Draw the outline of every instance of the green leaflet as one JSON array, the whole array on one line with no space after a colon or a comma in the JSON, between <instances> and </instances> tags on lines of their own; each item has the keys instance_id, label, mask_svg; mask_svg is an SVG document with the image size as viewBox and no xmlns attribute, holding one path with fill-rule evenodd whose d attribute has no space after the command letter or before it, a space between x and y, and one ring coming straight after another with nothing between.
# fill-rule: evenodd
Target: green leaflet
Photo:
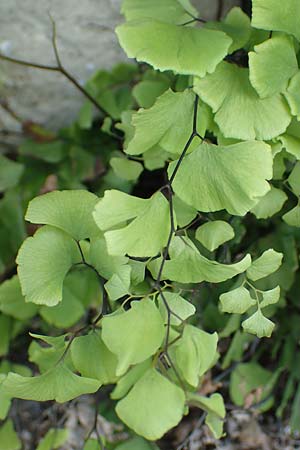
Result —
<instances>
[{"instance_id":1,"label":"green leaflet","mask_svg":"<svg viewBox=\"0 0 300 450\"><path fill-rule=\"evenodd\" d=\"M118 36L120 44L130 58L135 58L139 61L143 61L162 71L167 70L172 70L178 73L188 75L196 75L202 77L207 73L212 73L226 55L232 41L224 32L206 29L178 26L158 21L146 19L141 20L130 22L117 27L116 32Z\"/></svg>"},{"instance_id":2,"label":"green leaflet","mask_svg":"<svg viewBox=\"0 0 300 450\"><path fill-rule=\"evenodd\" d=\"M212 334L207 333L191 325L186 325L184 328L183 334L181 338L177 343L174 351L176 360L176 365L186 381L192 386L196 388L199 383L199 377L209 370L217 358L217 347L218 337L216 333Z\"/></svg>"},{"instance_id":3,"label":"green leaflet","mask_svg":"<svg viewBox=\"0 0 300 450\"><path fill-rule=\"evenodd\" d=\"M36 341L32 341L29 347L28 353L29 355L29 361L37 365L41 373L46 372L55 366L62 357L68 343L67 339L66 341L67 334L55 337L46 336L30 333L31 337L40 341L42 341L41 344ZM65 357L65 363L69 368L73 369L72 362L71 364L69 353L67 353ZM20 375L26 375L21 373L20 373ZM47 346L44 346L46 342Z\"/></svg>"},{"instance_id":4,"label":"green leaflet","mask_svg":"<svg viewBox=\"0 0 300 450\"><path fill-rule=\"evenodd\" d=\"M190 240L184 237L184 242L178 237L174 237L170 249L170 259L165 263L162 275L162 280L167 279L184 283L198 283L205 281L216 283L224 281L244 272L251 264L251 257L248 255L238 263L226 265L206 258L200 253ZM161 257L149 263L148 267L154 278L156 277L161 263Z\"/></svg>"},{"instance_id":5,"label":"green leaflet","mask_svg":"<svg viewBox=\"0 0 300 450\"><path fill-rule=\"evenodd\" d=\"M53 306L57 304L62 300L63 284L65 277L72 265L81 261L80 255L78 249L74 240L65 233L57 228L49 226L44 226L35 233L34 237L27 238L21 247L17 256L18 272L23 294L26 301L44 305Z\"/></svg>"},{"instance_id":6,"label":"green leaflet","mask_svg":"<svg viewBox=\"0 0 300 450\"><path fill-rule=\"evenodd\" d=\"M127 21L142 19L157 19L164 22L178 24L186 22L191 19L191 13L194 17L198 15L197 11L191 4L189 0L165 0L162 2L159 0L124 0L121 8L121 12L125 17Z\"/></svg>"},{"instance_id":7,"label":"green leaflet","mask_svg":"<svg viewBox=\"0 0 300 450\"><path fill-rule=\"evenodd\" d=\"M297 119L300 120L300 96L299 92L300 86L300 71L298 71L290 81L289 85L285 93L284 94L287 100L290 107L291 111L294 116L297 116Z\"/></svg>"},{"instance_id":8,"label":"green leaflet","mask_svg":"<svg viewBox=\"0 0 300 450\"><path fill-rule=\"evenodd\" d=\"M155 444L148 442L145 440L139 437L134 437L134 438L127 441L117 446L115 450L159 450L159 449Z\"/></svg>"},{"instance_id":9,"label":"green leaflet","mask_svg":"<svg viewBox=\"0 0 300 450\"><path fill-rule=\"evenodd\" d=\"M265 99L260 98L250 83L249 78L249 70L226 62L222 62L218 66L214 73L202 79L196 78L194 88L202 100L210 106L215 114L214 119L225 137L246 140L268 140L272 139L285 131L291 120L291 116L287 105L283 97L279 94L273 96Z\"/></svg>"},{"instance_id":10,"label":"green leaflet","mask_svg":"<svg viewBox=\"0 0 300 450\"><path fill-rule=\"evenodd\" d=\"M0 431L0 450L21 450L22 446L22 444L17 434L14 429L13 422L10 418L1 426Z\"/></svg>"},{"instance_id":11,"label":"green leaflet","mask_svg":"<svg viewBox=\"0 0 300 450\"><path fill-rule=\"evenodd\" d=\"M194 314L195 314L196 310L195 306L191 303L183 298L179 293L168 292L164 292L163 295L169 306L172 312L176 314L179 318L171 314L170 321L171 325L180 325L183 321L187 319ZM159 309L164 320L164 323L167 324L167 310L162 298L158 296L158 301Z\"/></svg>"},{"instance_id":12,"label":"green leaflet","mask_svg":"<svg viewBox=\"0 0 300 450\"><path fill-rule=\"evenodd\" d=\"M226 209L230 214L245 215L258 201L262 197L269 191L270 187L266 180L271 179L273 160L269 145L262 142L252 141L225 146L218 146L204 142L197 147L193 152L184 158L173 183L175 193L186 203L201 211L210 212ZM170 177L174 169L176 162L169 165L168 173Z\"/></svg>"},{"instance_id":13,"label":"green leaflet","mask_svg":"<svg viewBox=\"0 0 300 450\"><path fill-rule=\"evenodd\" d=\"M198 228L195 235L196 239L209 250L213 251L226 242L234 238L234 231L230 224L226 222L219 220L214 221L205 223Z\"/></svg>"},{"instance_id":14,"label":"green leaflet","mask_svg":"<svg viewBox=\"0 0 300 450\"><path fill-rule=\"evenodd\" d=\"M250 295L249 291L245 288L241 286L241 287L235 289L225 293L221 294L220 299L220 308L222 312L241 314L245 313L250 307L256 304L256 302Z\"/></svg>"},{"instance_id":15,"label":"green leaflet","mask_svg":"<svg viewBox=\"0 0 300 450\"><path fill-rule=\"evenodd\" d=\"M161 345L164 337L164 324L158 309L152 301L148 299L138 301L131 302L131 309L115 314L105 316L102 321L102 339L111 352L117 356L118 362L116 373L119 376L124 374L130 365L139 363L145 360L155 353Z\"/></svg>"},{"instance_id":16,"label":"green leaflet","mask_svg":"<svg viewBox=\"0 0 300 450\"><path fill-rule=\"evenodd\" d=\"M117 384L111 394L111 399L117 400L125 396L133 386L142 376L148 369L152 367L152 362L151 358L150 358L132 367L127 371L125 375L118 379Z\"/></svg>"},{"instance_id":17,"label":"green leaflet","mask_svg":"<svg viewBox=\"0 0 300 450\"><path fill-rule=\"evenodd\" d=\"M266 337L270 337L272 333L275 326L275 324L270 320L263 315L260 309L258 309L254 314L249 317L249 318L242 322L242 326L245 332L256 335L260 338Z\"/></svg>"},{"instance_id":18,"label":"green leaflet","mask_svg":"<svg viewBox=\"0 0 300 450\"><path fill-rule=\"evenodd\" d=\"M6 393L4 388L3 387L3 381L5 380L6 376L5 374L0 373L0 420L4 420L6 418L11 405L11 397Z\"/></svg>"},{"instance_id":19,"label":"green leaflet","mask_svg":"<svg viewBox=\"0 0 300 450\"><path fill-rule=\"evenodd\" d=\"M206 28L218 30L225 32L233 41L228 51L229 55L235 51L244 47L248 42L250 38L251 32L250 20L247 14L242 11L240 7L233 7L228 13L224 20L216 22L207 22L205 25Z\"/></svg>"},{"instance_id":20,"label":"green leaflet","mask_svg":"<svg viewBox=\"0 0 300 450\"><path fill-rule=\"evenodd\" d=\"M300 196L300 162L297 162L287 180L295 195Z\"/></svg>"},{"instance_id":21,"label":"green leaflet","mask_svg":"<svg viewBox=\"0 0 300 450\"><path fill-rule=\"evenodd\" d=\"M18 184L24 170L24 166L19 163L7 158L0 153L0 192L13 187Z\"/></svg>"},{"instance_id":22,"label":"green leaflet","mask_svg":"<svg viewBox=\"0 0 300 450\"><path fill-rule=\"evenodd\" d=\"M265 98L283 92L287 87L289 81L298 70L298 64L293 40L294 39L288 36L279 34L274 36L266 41L254 47L255 51L249 53L249 72L250 82L261 98Z\"/></svg>"},{"instance_id":23,"label":"green leaflet","mask_svg":"<svg viewBox=\"0 0 300 450\"><path fill-rule=\"evenodd\" d=\"M300 227L300 206L299 204L283 216L283 220L289 225L295 227Z\"/></svg>"},{"instance_id":24,"label":"green leaflet","mask_svg":"<svg viewBox=\"0 0 300 450\"><path fill-rule=\"evenodd\" d=\"M266 219L270 217L279 212L282 208L288 197L282 190L272 186L269 192L259 200L259 201L250 211L259 219Z\"/></svg>"},{"instance_id":25,"label":"green leaflet","mask_svg":"<svg viewBox=\"0 0 300 450\"><path fill-rule=\"evenodd\" d=\"M117 378L115 374L117 365L117 359L115 355L111 353L105 345L99 333L97 332L92 332L89 334L75 338L71 346L71 356L74 366L82 376L98 380L102 384L110 384L116 382Z\"/></svg>"},{"instance_id":26,"label":"green leaflet","mask_svg":"<svg viewBox=\"0 0 300 450\"><path fill-rule=\"evenodd\" d=\"M107 249L106 242L103 236L91 239L90 251L89 258L90 256L91 263L104 278L109 279L115 274L119 272L121 267L127 264L128 260L125 256L113 256L108 254Z\"/></svg>"},{"instance_id":27,"label":"green leaflet","mask_svg":"<svg viewBox=\"0 0 300 450\"><path fill-rule=\"evenodd\" d=\"M184 413L185 397L183 390L171 382L154 369L149 369L139 380L125 398L117 403L116 411L121 420L138 434L149 440L155 440L160 438L171 428L177 425L181 419Z\"/></svg>"},{"instance_id":28,"label":"green leaflet","mask_svg":"<svg viewBox=\"0 0 300 450\"><path fill-rule=\"evenodd\" d=\"M168 90L158 98L152 107L148 109L141 109L132 115L132 124L134 128L134 134L126 149L126 153L132 155L136 155L147 152L158 145L168 152L177 154L181 153L192 131L192 122L195 99L195 94L190 90L186 90L182 92L175 92ZM207 109L203 103L199 103L198 126L198 131L201 135L205 134L207 128L209 117Z\"/></svg>"},{"instance_id":29,"label":"green leaflet","mask_svg":"<svg viewBox=\"0 0 300 450\"><path fill-rule=\"evenodd\" d=\"M300 124L297 120L296 118L293 118L291 123L288 128L287 127L286 133L281 136L278 137L278 141L282 143L282 147L284 148L292 155L298 160L300 160ZM285 171L285 167L284 165L284 170L282 171Z\"/></svg>"},{"instance_id":30,"label":"green leaflet","mask_svg":"<svg viewBox=\"0 0 300 450\"><path fill-rule=\"evenodd\" d=\"M143 167L141 163L134 161L132 161L126 158L120 157L114 157L110 159L110 164L114 171L116 175L120 177L130 181L134 181L138 179L143 170Z\"/></svg>"},{"instance_id":31,"label":"green leaflet","mask_svg":"<svg viewBox=\"0 0 300 450\"><path fill-rule=\"evenodd\" d=\"M7 280L0 285L0 311L5 314L13 317L19 320L26 320L32 318L37 312L39 308L35 305L30 303L26 303L21 291L20 283L17 274L11 278L12 279Z\"/></svg>"},{"instance_id":32,"label":"green leaflet","mask_svg":"<svg viewBox=\"0 0 300 450\"><path fill-rule=\"evenodd\" d=\"M67 429L56 429L52 428L47 432L45 436L40 442L37 448L37 450L53 450L58 449L66 442L68 438L69 432Z\"/></svg>"},{"instance_id":33,"label":"green leaflet","mask_svg":"<svg viewBox=\"0 0 300 450\"><path fill-rule=\"evenodd\" d=\"M277 0L252 0L252 24L254 27L272 31L283 31L294 36L300 41L300 5L298 0L287 0L279 6Z\"/></svg>"},{"instance_id":34,"label":"green leaflet","mask_svg":"<svg viewBox=\"0 0 300 450\"><path fill-rule=\"evenodd\" d=\"M247 270L247 275L251 280L255 281L268 276L269 275L278 270L282 262L283 254L275 251L271 248L263 253L260 257L255 260Z\"/></svg>"},{"instance_id":35,"label":"green leaflet","mask_svg":"<svg viewBox=\"0 0 300 450\"><path fill-rule=\"evenodd\" d=\"M129 294L131 281L131 274L132 268L128 265L122 265L115 274L112 275L112 276L105 285L105 289L111 301L115 301L127 294Z\"/></svg>"},{"instance_id":36,"label":"green leaflet","mask_svg":"<svg viewBox=\"0 0 300 450\"><path fill-rule=\"evenodd\" d=\"M14 373L9 373L4 383L5 390L13 397L30 400L41 401L55 400L60 403L64 403L81 395L96 392L100 386L100 382L94 379L86 378L76 375L61 362L41 375L34 377L24 377Z\"/></svg>"},{"instance_id":37,"label":"green leaflet","mask_svg":"<svg viewBox=\"0 0 300 450\"><path fill-rule=\"evenodd\" d=\"M223 420L226 414L225 408L224 401L221 395L217 393L213 394L209 397L205 397L198 394L194 394L188 393L188 399L191 404L195 405L200 408L207 412L205 423L209 427L213 434L216 439L220 439L223 434Z\"/></svg>"},{"instance_id":38,"label":"green leaflet","mask_svg":"<svg viewBox=\"0 0 300 450\"><path fill-rule=\"evenodd\" d=\"M270 305L276 304L279 301L280 297L280 286L276 286L275 288L267 291L265 291L262 293L263 297L263 299L260 303L260 308L262 309Z\"/></svg>"},{"instance_id":39,"label":"green leaflet","mask_svg":"<svg viewBox=\"0 0 300 450\"><path fill-rule=\"evenodd\" d=\"M110 231L106 231L104 235L106 240L109 255L127 255L138 257L153 256L157 255L167 242L170 228L170 218L168 200L159 192L155 193L150 199L143 199L137 198L116 190L105 191L104 198L97 203L93 216L100 229L105 231L120 224L121 228ZM124 226L124 222L133 219L127 226Z\"/></svg>"},{"instance_id":40,"label":"green leaflet","mask_svg":"<svg viewBox=\"0 0 300 450\"><path fill-rule=\"evenodd\" d=\"M44 195L37 197L30 202L27 210L25 219L33 223L50 225L58 228L64 231L78 241L82 240L97 234L98 232L92 217L92 212L98 200L96 196L88 191L78 190L72 191L54 191Z\"/></svg>"}]
</instances>

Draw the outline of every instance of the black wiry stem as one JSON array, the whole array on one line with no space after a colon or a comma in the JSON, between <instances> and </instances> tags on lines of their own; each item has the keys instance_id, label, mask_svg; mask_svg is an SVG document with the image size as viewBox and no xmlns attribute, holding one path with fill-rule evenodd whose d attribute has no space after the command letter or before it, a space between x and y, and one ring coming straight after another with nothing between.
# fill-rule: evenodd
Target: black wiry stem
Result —
<instances>
[{"instance_id":1,"label":"black wiry stem","mask_svg":"<svg viewBox=\"0 0 300 450\"><path fill-rule=\"evenodd\" d=\"M72 83L103 115L109 115L107 112L89 92L84 88L80 84L66 69L63 65L60 58L57 45L56 38L56 26L54 21L50 15L50 17L52 24L52 44L54 52L57 65L53 66L51 65L47 65L26 61L24 60L6 56L0 53L0 59L9 62L13 63L27 67L32 68L43 70L56 72L60 73Z\"/></svg>"}]
</instances>

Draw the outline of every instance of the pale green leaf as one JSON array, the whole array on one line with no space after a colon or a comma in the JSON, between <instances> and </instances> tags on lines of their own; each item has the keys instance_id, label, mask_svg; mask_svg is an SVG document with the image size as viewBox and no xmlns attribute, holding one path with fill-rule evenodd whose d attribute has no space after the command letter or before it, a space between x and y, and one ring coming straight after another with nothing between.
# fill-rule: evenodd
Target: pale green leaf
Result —
<instances>
[{"instance_id":1,"label":"pale green leaf","mask_svg":"<svg viewBox=\"0 0 300 450\"><path fill-rule=\"evenodd\" d=\"M200 98L210 106L215 114L214 119L225 137L246 140L269 140L283 133L287 128L291 120L291 117L288 106L282 96L278 94L266 99L261 99L249 81L249 69L240 67L226 62L222 62L212 75L208 75L202 79L196 78L194 89L199 94Z\"/></svg>"},{"instance_id":2,"label":"pale green leaf","mask_svg":"<svg viewBox=\"0 0 300 450\"><path fill-rule=\"evenodd\" d=\"M230 382L230 396L233 402L238 406L244 406L248 395L252 392L258 391L258 392L263 390L270 380L273 374L258 364L254 362L249 363L244 363L238 364L234 370L231 375ZM264 398L266 393L262 392L261 396ZM257 399L260 400L261 398Z\"/></svg>"},{"instance_id":3,"label":"pale green leaf","mask_svg":"<svg viewBox=\"0 0 300 450\"><path fill-rule=\"evenodd\" d=\"M295 227L300 227L300 204L299 204L283 216L283 220L289 225Z\"/></svg>"},{"instance_id":4,"label":"pale green leaf","mask_svg":"<svg viewBox=\"0 0 300 450\"><path fill-rule=\"evenodd\" d=\"M250 82L261 98L269 97L282 92L287 88L289 81L298 70L298 66L293 39L288 36L279 34L281 35L276 35L264 42L254 47L254 52L249 52L249 66Z\"/></svg>"},{"instance_id":5,"label":"pale green leaf","mask_svg":"<svg viewBox=\"0 0 300 450\"><path fill-rule=\"evenodd\" d=\"M118 358L118 364L116 374L119 376L124 374L130 365L139 363L147 359L158 350L162 343L164 335L164 324L158 309L152 301L148 299L138 301L131 302L131 308L127 311L120 312L119 314L106 315L102 321L102 338L105 344Z\"/></svg>"},{"instance_id":6,"label":"pale green leaf","mask_svg":"<svg viewBox=\"0 0 300 450\"><path fill-rule=\"evenodd\" d=\"M18 184L24 170L24 165L14 161L0 154L0 192L13 187Z\"/></svg>"},{"instance_id":7,"label":"pale green leaf","mask_svg":"<svg viewBox=\"0 0 300 450\"><path fill-rule=\"evenodd\" d=\"M177 221L179 227L184 227L192 222L197 216L197 210L184 202L177 196L175 196L177 195L173 196L173 207Z\"/></svg>"},{"instance_id":8,"label":"pale green leaf","mask_svg":"<svg viewBox=\"0 0 300 450\"><path fill-rule=\"evenodd\" d=\"M178 24L186 22L190 20L192 15L197 17L197 10L192 5L189 0L164 0L162 3L161 0L124 0L121 9L122 15L123 13L127 21L149 18L150 19L157 19L165 22Z\"/></svg>"},{"instance_id":9,"label":"pale green leaf","mask_svg":"<svg viewBox=\"0 0 300 450\"><path fill-rule=\"evenodd\" d=\"M300 86L300 71L298 71L291 80L287 89L285 93L284 94L290 107L291 111L294 116L297 116L297 119L300 120L300 96L299 92Z\"/></svg>"},{"instance_id":10,"label":"pale green leaf","mask_svg":"<svg viewBox=\"0 0 300 450\"><path fill-rule=\"evenodd\" d=\"M184 412L185 396L183 390L171 382L154 369L149 369L143 376L134 386L127 396L117 403L116 411L121 420L138 434L149 440L155 440L160 438L170 429L176 426L180 421Z\"/></svg>"},{"instance_id":11,"label":"pale green leaf","mask_svg":"<svg viewBox=\"0 0 300 450\"><path fill-rule=\"evenodd\" d=\"M9 409L11 405L11 397L6 393L4 388L3 387L3 381L5 380L6 376L5 374L0 373L0 420L4 420L7 416Z\"/></svg>"},{"instance_id":12,"label":"pale green leaf","mask_svg":"<svg viewBox=\"0 0 300 450\"><path fill-rule=\"evenodd\" d=\"M270 187L266 180L271 179L273 160L269 145L262 142L251 141L225 146L218 146L204 142L193 152L184 158L173 183L175 193L186 203L201 211L210 212L226 209L231 214L244 215L258 202L259 198L263 196L269 191ZM169 166L169 176L174 171L176 161Z\"/></svg>"},{"instance_id":13,"label":"pale green leaf","mask_svg":"<svg viewBox=\"0 0 300 450\"><path fill-rule=\"evenodd\" d=\"M49 429L45 436L40 442L37 448L37 450L53 450L61 448L68 438L69 432L67 429L55 429L51 428L53 429Z\"/></svg>"},{"instance_id":14,"label":"pale green leaf","mask_svg":"<svg viewBox=\"0 0 300 450\"><path fill-rule=\"evenodd\" d=\"M72 191L54 191L35 198L29 204L25 218L32 223L51 225L60 229L71 235L76 240L82 240L97 234L98 232L92 217L92 212L98 200L96 196L88 191L80 190Z\"/></svg>"},{"instance_id":15,"label":"pale green leaf","mask_svg":"<svg viewBox=\"0 0 300 450\"><path fill-rule=\"evenodd\" d=\"M166 260L162 275L162 280L167 279L184 283L198 283L205 281L216 283L224 281L244 272L251 264L251 258L249 254L239 262L232 264L221 264L215 261L205 258L186 237L183 242L179 237L173 238L170 250L170 259ZM154 278L157 277L158 271L161 264L161 257L154 261L150 262L148 266Z\"/></svg>"},{"instance_id":16,"label":"pale green leaf","mask_svg":"<svg viewBox=\"0 0 300 450\"><path fill-rule=\"evenodd\" d=\"M300 196L300 162L297 162L297 163L293 169L287 180L293 191L296 195Z\"/></svg>"},{"instance_id":17,"label":"pale green leaf","mask_svg":"<svg viewBox=\"0 0 300 450\"><path fill-rule=\"evenodd\" d=\"M223 398L220 394L216 393L209 397L205 397L197 394L189 394L188 398L192 404L203 409L207 414L205 422L210 429L216 439L220 439L223 434L223 420L225 417L226 412Z\"/></svg>"},{"instance_id":18,"label":"pale green leaf","mask_svg":"<svg viewBox=\"0 0 300 450\"><path fill-rule=\"evenodd\" d=\"M142 164L136 161L132 161L126 158L120 157L114 157L110 159L110 164L113 169L115 173L118 177L123 178L130 181L134 181L138 179L143 170L143 168Z\"/></svg>"},{"instance_id":19,"label":"pale green leaf","mask_svg":"<svg viewBox=\"0 0 300 450\"><path fill-rule=\"evenodd\" d=\"M211 221L204 224L199 227L196 231L195 237L201 244L205 246L208 250L213 251L226 242L234 238L234 231L230 224L224 221L218 220L214 220L216 221Z\"/></svg>"},{"instance_id":20,"label":"pale green leaf","mask_svg":"<svg viewBox=\"0 0 300 450\"><path fill-rule=\"evenodd\" d=\"M11 321L14 320L10 317L0 313L0 356L3 356L7 354L9 350L10 341L13 322Z\"/></svg>"},{"instance_id":21,"label":"pale green leaf","mask_svg":"<svg viewBox=\"0 0 300 450\"><path fill-rule=\"evenodd\" d=\"M241 314L245 313L250 307L256 304L256 302L250 295L249 291L242 286L240 287L225 293L221 294L220 299L220 304L221 302L220 308L222 312Z\"/></svg>"},{"instance_id":22,"label":"pale green leaf","mask_svg":"<svg viewBox=\"0 0 300 450\"><path fill-rule=\"evenodd\" d=\"M131 281L131 266L127 265L121 265L116 273L112 275L112 276L104 286L105 290L106 290L110 300L115 301L127 294L129 294L130 287Z\"/></svg>"},{"instance_id":23,"label":"pale green leaf","mask_svg":"<svg viewBox=\"0 0 300 450\"><path fill-rule=\"evenodd\" d=\"M74 366L82 376L99 380L103 384L111 384L117 381L116 375L117 359L115 355L111 353L105 345L99 333L97 332L92 332L89 334L75 338L71 346L71 356Z\"/></svg>"},{"instance_id":24,"label":"pale green leaf","mask_svg":"<svg viewBox=\"0 0 300 450\"><path fill-rule=\"evenodd\" d=\"M290 125L289 126L286 131L286 133L281 136L278 137L278 141L281 142L283 148L285 148L287 152L294 156L297 160L300 160L300 122L295 118L293 118ZM285 165L284 168L283 173L285 170Z\"/></svg>"},{"instance_id":25,"label":"pale green leaf","mask_svg":"<svg viewBox=\"0 0 300 450\"><path fill-rule=\"evenodd\" d=\"M298 0L286 0L282 3L278 4L278 0L252 0L252 25L257 28L273 31L282 31L295 36L300 41L300 5Z\"/></svg>"},{"instance_id":26,"label":"pale green leaf","mask_svg":"<svg viewBox=\"0 0 300 450\"><path fill-rule=\"evenodd\" d=\"M262 292L263 299L260 304L260 308L262 309L270 305L276 304L279 301L280 297L280 286L276 286L275 288L267 291Z\"/></svg>"},{"instance_id":27,"label":"pale green leaf","mask_svg":"<svg viewBox=\"0 0 300 450\"><path fill-rule=\"evenodd\" d=\"M233 41L228 51L229 55L230 54L237 50L242 48L246 45L249 40L251 35L251 31L250 20L247 14L242 11L240 7L233 7L226 16L224 20L220 21L212 22L207 22L204 27L219 30L225 32Z\"/></svg>"},{"instance_id":28,"label":"pale green leaf","mask_svg":"<svg viewBox=\"0 0 300 450\"><path fill-rule=\"evenodd\" d=\"M273 273L276 272L281 265L283 257L283 254L275 251L271 248L263 253L260 257L255 260L247 270L247 275L251 280L255 281L268 276Z\"/></svg>"},{"instance_id":29,"label":"pale green leaf","mask_svg":"<svg viewBox=\"0 0 300 450\"><path fill-rule=\"evenodd\" d=\"M118 36L120 44L130 58L135 58L139 61L145 62L162 71L167 70L172 70L178 73L188 75L196 75L203 77L207 73L212 73L220 61L226 56L232 41L225 33L218 31L201 28L197 28L178 26L153 20L144 19L144 20L130 22L117 27L116 32Z\"/></svg>"},{"instance_id":30,"label":"pale green leaf","mask_svg":"<svg viewBox=\"0 0 300 450\"><path fill-rule=\"evenodd\" d=\"M122 443L115 448L115 450L159 450L159 449L155 444L148 442L145 440L139 437L135 437L123 443Z\"/></svg>"},{"instance_id":31,"label":"pale green leaf","mask_svg":"<svg viewBox=\"0 0 300 450\"><path fill-rule=\"evenodd\" d=\"M18 272L23 294L26 301L51 306L58 304L62 300L63 284L66 275L74 263L80 262L81 258L79 252L73 239L64 232L56 228L49 226L44 226L36 232L34 236L27 238L21 247L17 256Z\"/></svg>"},{"instance_id":32,"label":"pale green leaf","mask_svg":"<svg viewBox=\"0 0 300 450\"><path fill-rule=\"evenodd\" d=\"M205 419L206 424L209 428L215 438L216 439L220 439L223 435L223 427L224 421L219 417L217 415L212 413L208 413Z\"/></svg>"},{"instance_id":33,"label":"pale green leaf","mask_svg":"<svg viewBox=\"0 0 300 450\"><path fill-rule=\"evenodd\" d=\"M126 374L121 377L118 381L116 386L110 395L112 399L117 400L125 396L129 391L132 387L152 365L152 359L150 358L141 363L134 366L129 369Z\"/></svg>"},{"instance_id":34,"label":"pale green leaf","mask_svg":"<svg viewBox=\"0 0 300 450\"><path fill-rule=\"evenodd\" d=\"M156 99L160 96L169 88L170 84L167 80L143 80L135 85L132 91L132 93L137 102L140 107L149 109L155 103Z\"/></svg>"},{"instance_id":35,"label":"pale green leaf","mask_svg":"<svg viewBox=\"0 0 300 450\"><path fill-rule=\"evenodd\" d=\"M54 400L60 403L64 403L81 395L96 392L100 386L100 382L94 379L86 378L76 375L61 362L43 374L35 377L23 377L14 373L9 373L4 383L5 389L12 397L30 400L41 401L45 401Z\"/></svg>"},{"instance_id":36,"label":"pale green leaf","mask_svg":"<svg viewBox=\"0 0 300 450\"><path fill-rule=\"evenodd\" d=\"M109 279L115 274L119 272L121 266L127 264L128 258L124 256L113 256L108 254L106 242L103 236L100 236L99 238L91 239L90 252L89 258L90 256L91 263L104 278Z\"/></svg>"},{"instance_id":37,"label":"pale green leaf","mask_svg":"<svg viewBox=\"0 0 300 450\"><path fill-rule=\"evenodd\" d=\"M254 314L244 321L242 322L242 326L245 332L247 332L251 334L255 334L256 336L260 338L267 337L271 337L271 335L275 326L275 324L270 320L263 315L260 309L258 309Z\"/></svg>"},{"instance_id":38,"label":"pale green leaf","mask_svg":"<svg viewBox=\"0 0 300 450\"><path fill-rule=\"evenodd\" d=\"M37 365L41 373L47 372L50 369L56 365L63 355L65 350L68 343L66 339L68 335L63 335L55 337L51 336L46 336L30 333L31 337L37 339L43 343L39 343L36 341L32 341L29 347L28 351L29 357L29 361ZM69 354L68 352L65 358L65 363L69 365ZM15 373L16 371L14 368L13 370Z\"/></svg>"},{"instance_id":39,"label":"pale green leaf","mask_svg":"<svg viewBox=\"0 0 300 450\"><path fill-rule=\"evenodd\" d=\"M150 199L143 199L137 198L116 190L105 191L104 198L99 201L94 212L94 219L101 230L106 230L120 224L121 228L108 231L104 234L107 245L108 253L112 255L127 255L138 257L153 256L157 255L167 242L170 228L170 217L168 201L160 192L155 193ZM124 221L133 220L126 226L124 226Z\"/></svg>"},{"instance_id":40,"label":"pale green leaf","mask_svg":"<svg viewBox=\"0 0 300 450\"><path fill-rule=\"evenodd\" d=\"M15 318L19 320L26 320L32 318L36 314L38 310L37 306L31 303L26 303L21 291L21 287L19 281L18 276L13 276L12 278L3 282L0 286L0 311Z\"/></svg>"},{"instance_id":41,"label":"pale green leaf","mask_svg":"<svg viewBox=\"0 0 300 450\"><path fill-rule=\"evenodd\" d=\"M9 419L1 426L0 431L0 450L19 450L22 448L22 444L17 434L14 429L13 423L11 419Z\"/></svg>"},{"instance_id":42,"label":"pale green leaf","mask_svg":"<svg viewBox=\"0 0 300 450\"><path fill-rule=\"evenodd\" d=\"M184 328L183 334L181 338L176 344L175 352L176 358L176 364L180 371L180 372L186 380L191 386L197 387L199 383L199 377L209 370L217 358L217 347L218 337L216 333L212 334L207 333L192 325L186 325Z\"/></svg>"},{"instance_id":43,"label":"pale green leaf","mask_svg":"<svg viewBox=\"0 0 300 450\"><path fill-rule=\"evenodd\" d=\"M196 310L195 306L191 303L183 298L179 293L167 292L163 292L164 297L168 304L168 305L172 312L179 316L181 320L173 314L171 314L170 321L171 325L180 325L184 321L194 314L195 314ZM167 322L167 310L165 305L161 297L159 297L159 309L164 320L165 325Z\"/></svg>"},{"instance_id":44,"label":"pale green leaf","mask_svg":"<svg viewBox=\"0 0 300 450\"><path fill-rule=\"evenodd\" d=\"M125 151L131 155L137 155L149 151L158 145L167 152L177 154L181 153L192 131L192 123L195 98L195 94L190 90L186 90L182 92L174 92L170 89L160 96L151 108L147 109L141 109L132 115L132 124L135 130L133 138L129 143ZM206 106L201 102L198 117L198 132L204 136L208 123L208 115Z\"/></svg>"},{"instance_id":45,"label":"pale green leaf","mask_svg":"<svg viewBox=\"0 0 300 450\"><path fill-rule=\"evenodd\" d=\"M250 211L259 219L266 219L273 216L281 210L288 197L282 190L272 186L269 192L259 200L259 201Z\"/></svg>"}]
</instances>

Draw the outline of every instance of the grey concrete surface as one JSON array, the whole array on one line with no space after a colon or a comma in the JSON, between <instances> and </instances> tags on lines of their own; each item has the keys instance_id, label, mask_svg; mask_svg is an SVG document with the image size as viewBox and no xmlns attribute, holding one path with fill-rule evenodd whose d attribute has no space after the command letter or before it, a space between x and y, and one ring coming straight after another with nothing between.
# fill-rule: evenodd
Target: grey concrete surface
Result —
<instances>
[{"instance_id":1,"label":"grey concrete surface","mask_svg":"<svg viewBox=\"0 0 300 450\"><path fill-rule=\"evenodd\" d=\"M114 32L115 26L123 20L120 14L120 5L122 0L0 0L0 51L8 56L36 62L43 64L56 64L51 43L51 25L48 13L49 11L56 22L58 47L64 65L82 84L96 68L109 68L117 62L126 60L126 56L120 47ZM0 95L7 98L12 108L24 119L37 121L54 129L71 122L78 110L82 101L82 96L67 80L57 73L36 70L0 61ZM195 0L194 3L205 19L215 18L217 7L217 0ZM0 127L14 128L18 125L5 113L0 110ZM224 10L230 8L238 0L224 0Z\"/></svg>"}]
</instances>

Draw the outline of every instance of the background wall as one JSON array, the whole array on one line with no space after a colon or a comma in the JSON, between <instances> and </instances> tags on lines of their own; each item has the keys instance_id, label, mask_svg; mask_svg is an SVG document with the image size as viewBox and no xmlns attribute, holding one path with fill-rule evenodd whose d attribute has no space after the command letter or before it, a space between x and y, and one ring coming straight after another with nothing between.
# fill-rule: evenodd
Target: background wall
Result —
<instances>
[{"instance_id":1,"label":"background wall","mask_svg":"<svg viewBox=\"0 0 300 450\"><path fill-rule=\"evenodd\" d=\"M82 84L96 68L109 68L117 62L127 58L119 46L114 31L116 25L122 21L120 10L121 0L0 0L0 52L9 56L48 65L56 65L51 44L51 23L48 15L49 11L56 22L57 30L57 42L63 64ZM7 99L12 108L24 119L36 121L54 129L70 122L77 112L82 100L81 94L61 74L28 68L0 61L0 97ZM212 19L216 18L219 0L195 0L194 3L203 18ZM0 108L0 128L12 128L18 125ZM224 12L240 1L237 0L223 0Z\"/></svg>"}]
</instances>

